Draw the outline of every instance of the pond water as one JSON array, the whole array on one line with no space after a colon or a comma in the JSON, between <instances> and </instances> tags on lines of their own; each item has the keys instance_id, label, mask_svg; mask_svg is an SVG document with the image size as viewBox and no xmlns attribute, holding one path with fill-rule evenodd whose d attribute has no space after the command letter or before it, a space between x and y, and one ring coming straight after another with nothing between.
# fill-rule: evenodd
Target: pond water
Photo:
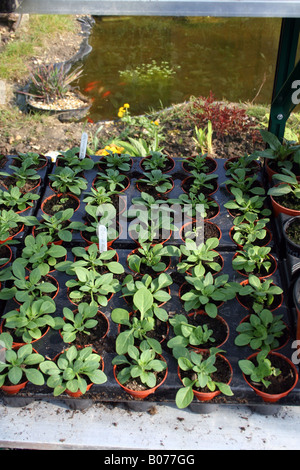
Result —
<instances>
[{"instance_id":1,"label":"pond water","mask_svg":"<svg viewBox=\"0 0 300 470\"><path fill-rule=\"evenodd\" d=\"M275 18L233 18L171 17L95 17L95 23L89 41L93 51L84 59L84 73L79 82L80 91L94 100L88 117L96 122L105 119L116 119L119 106L129 102L131 114L141 114L153 109L158 109L182 102L193 96L207 96L211 89L216 99L225 99L236 102L245 101L266 104L270 103L274 76L281 21Z\"/></svg>"}]
</instances>

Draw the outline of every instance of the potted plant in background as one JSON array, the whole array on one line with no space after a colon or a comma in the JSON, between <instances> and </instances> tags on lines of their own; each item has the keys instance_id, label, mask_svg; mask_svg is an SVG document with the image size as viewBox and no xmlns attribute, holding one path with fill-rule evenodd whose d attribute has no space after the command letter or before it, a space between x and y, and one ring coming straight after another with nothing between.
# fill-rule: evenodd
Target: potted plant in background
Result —
<instances>
[{"instance_id":1,"label":"potted plant in background","mask_svg":"<svg viewBox=\"0 0 300 470\"><path fill-rule=\"evenodd\" d=\"M270 196L273 210L275 216L277 216L281 213L291 216L296 216L300 215L300 182L297 178L295 174L289 170L283 168L281 173L276 173L273 177L274 180L278 180L280 183L272 187L268 191L268 195Z\"/></svg>"}]
</instances>

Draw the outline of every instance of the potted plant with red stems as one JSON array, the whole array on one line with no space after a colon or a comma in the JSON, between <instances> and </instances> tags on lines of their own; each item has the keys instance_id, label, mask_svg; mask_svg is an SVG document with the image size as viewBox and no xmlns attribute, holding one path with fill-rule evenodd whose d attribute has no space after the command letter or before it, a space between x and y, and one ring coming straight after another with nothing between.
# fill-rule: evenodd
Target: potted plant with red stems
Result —
<instances>
[{"instance_id":1,"label":"potted plant with red stems","mask_svg":"<svg viewBox=\"0 0 300 470\"><path fill-rule=\"evenodd\" d=\"M93 384L102 384L107 381L107 377L103 370L104 366L102 357L94 352L92 347L78 348L73 344L70 348L64 351L52 360L45 360L40 367L43 373L49 376L47 380L47 386L53 389L53 395L58 396L65 392L72 397L78 397L87 392Z\"/></svg>"},{"instance_id":2,"label":"potted plant with red stems","mask_svg":"<svg viewBox=\"0 0 300 470\"><path fill-rule=\"evenodd\" d=\"M146 157L142 158L141 163L140 161L140 166L142 170L148 172L154 170L161 170L163 173L171 171L174 167L175 163L173 159L167 155L166 155L159 151L150 151L150 155Z\"/></svg>"},{"instance_id":3,"label":"potted plant with red stems","mask_svg":"<svg viewBox=\"0 0 300 470\"><path fill-rule=\"evenodd\" d=\"M246 212L244 215L239 216L234 219L232 228L230 230L229 234L231 239L236 243L239 248L241 248L245 245L250 244L255 244L261 246L266 246L271 242L272 238L272 232L268 229L267 225L270 221L270 218L265 218L257 219L257 213Z\"/></svg>"},{"instance_id":4,"label":"potted plant with red stems","mask_svg":"<svg viewBox=\"0 0 300 470\"><path fill-rule=\"evenodd\" d=\"M276 271L277 267L277 263L275 258L270 254L271 248L269 247L261 247L257 245L253 245L249 244L244 246L242 250L237 251L233 258L232 262L232 266L234 270L238 271L242 275L247 277L251 274L254 274L261 278L268 277L272 275Z\"/></svg>"},{"instance_id":5,"label":"potted plant with red stems","mask_svg":"<svg viewBox=\"0 0 300 470\"><path fill-rule=\"evenodd\" d=\"M224 167L226 171L226 176L230 176L235 170L240 169L244 169L247 174L249 175L254 174L260 171L260 163L257 159L258 157L252 154L252 155L245 154L236 157L232 157L225 161Z\"/></svg>"},{"instance_id":6,"label":"potted plant with red stems","mask_svg":"<svg viewBox=\"0 0 300 470\"><path fill-rule=\"evenodd\" d=\"M13 171L11 173L7 172L0 172L0 176L5 176L3 183L4 186L7 190L11 185L18 187L22 193L30 191L34 191L41 183L41 178L37 171L31 167L33 162L29 159L24 161L20 167L15 166L10 164L9 168Z\"/></svg>"},{"instance_id":7,"label":"potted plant with red stems","mask_svg":"<svg viewBox=\"0 0 300 470\"><path fill-rule=\"evenodd\" d=\"M287 251L297 257L300 257L300 216L294 216L296 217L291 217L287 219L284 223L283 228L283 235L285 239L287 246Z\"/></svg>"},{"instance_id":8,"label":"potted plant with red stems","mask_svg":"<svg viewBox=\"0 0 300 470\"><path fill-rule=\"evenodd\" d=\"M239 360L238 362L239 366L243 373L244 379L255 392L259 396L266 402L274 403L286 396L291 392L298 382L298 372L296 366L285 356L277 352L272 352L268 347L264 347L262 350L251 355L245 360Z\"/></svg>"},{"instance_id":9,"label":"potted plant with red stems","mask_svg":"<svg viewBox=\"0 0 300 470\"><path fill-rule=\"evenodd\" d=\"M252 310L256 313L260 312L264 309L269 309L272 311L280 307L283 301L283 292L282 288L274 284L273 279L271 278L260 279L259 277L250 274L247 280L243 281L237 295L237 299L244 307Z\"/></svg>"},{"instance_id":10,"label":"potted plant with red stems","mask_svg":"<svg viewBox=\"0 0 300 470\"><path fill-rule=\"evenodd\" d=\"M15 395L30 382L39 386L44 385L44 377L42 373L39 369L40 365L44 360L44 357L33 349L31 344L26 344L17 349L13 345L13 337L8 333L2 333L0 336L0 344L4 351L5 357L2 356L0 363L0 387L2 391L9 395Z\"/></svg>"},{"instance_id":11,"label":"potted plant with red stems","mask_svg":"<svg viewBox=\"0 0 300 470\"><path fill-rule=\"evenodd\" d=\"M157 354L154 350L150 349L146 343L142 343L139 349L135 346L131 345L128 347L128 351L126 355L119 355L113 358L112 362L115 379L120 386L128 393L135 398L140 400L145 398L156 391L158 387L163 384L167 377L168 371L167 364L163 356Z\"/></svg>"},{"instance_id":12,"label":"potted plant with red stems","mask_svg":"<svg viewBox=\"0 0 300 470\"><path fill-rule=\"evenodd\" d=\"M277 216L281 213L291 216L300 216L300 182L297 178L295 174L289 170L283 168L281 173L276 173L273 177L273 179L279 181L279 184L275 185L268 190L268 195L270 196L273 210L275 216Z\"/></svg>"},{"instance_id":13,"label":"potted plant with red stems","mask_svg":"<svg viewBox=\"0 0 300 470\"><path fill-rule=\"evenodd\" d=\"M273 350L283 346L282 342L279 339L283 337L286 341L288 335L284 335L284 332L287 328L286 324L282 321L283 315L279 315L277 316L273 315L271 311L267 309L263 309L258 313L249 315L243 319L235 330L239 333L236 337L234 343L238 346L245 346L249 345L253 350L261 349L268 346L272 350Z\"/></svg>"},{"instance_id":14,"label":"potted plant with red stems","mask_svg":"<svg viewBox=\"0 0 300 470\"><path fill-rule=\"evenodd\" d=\"M202 309L212 318L216 317L218 313L218 308L225 302L234 298L240 286L237 282L229 282L229 274L220 275L213 277L210 272L204 275L196 276L195 269L193 269L192 276L186 276L185 278L187 282L181 286L179 293L181 299L184 303L184 308L186 312Z\"/></svg>"},{"instance_id":15,"label":"potted plant with red stems","mask_svg":"<svg viewBox=\"0 0 300 470\"><path fill-rule=\"evenodd\" d=\"M194 240L187 238L184 245L180 245L181 256L177 268L178 272L183 273L190 273L193 268L195 269L195 273L198 277L209 271L215 274L221 271L224 265L224 258L215 250L219 245L219 240L216 238L210 238L203 243L198 245Z\"/></svg>"},{"instance_id":16,"label":"potted plant with red stems","mask_svg":"<svg viewBox=\"0 0 300 470\"><path fill-rule=\"evenodd\" d=\"M298 172L296 176L300 176L299 170L300 160L300 145L286 141L281 143L277 136L265 129L261 129L260 133L264 141L269 147L263 151L256 151L252 154L265 159L265 166L270 183L274 174L279 173L284 169L287 169L294 172Z\"/></svg>"},{"instance_id":17,"label":"potted plant with red stems","mask_svg":"<svg viewBox=\"0 0 300 470\"><path fill-rule=\"evenodd\" d=\"M182 166L185 171L190 173L191 172L195 170L199 173L206 173L208 174L214 172L217 168L217 161L211 157L210 158L207 154L199 154L192 157L187 157L182 159Z\"/></svg>"},{"instance_id":18,"label":"potted plant with red stems","mask_svg":"<svg viewBox=\"0 0 300 470\"><path fill-rule=\"evenodd\" d=\"M199 401L209 401L221 393L228 397L233 395L230 385L233 374L232 368L228 360L221 353L226 352L217 348L212 348L209 350L190 350L180 347L173 349L173 354L178 362L178 375L184 386L177 391L175 401L178 408L183 409L190 405L195 396Z\"/></svg>"}]
</instances>

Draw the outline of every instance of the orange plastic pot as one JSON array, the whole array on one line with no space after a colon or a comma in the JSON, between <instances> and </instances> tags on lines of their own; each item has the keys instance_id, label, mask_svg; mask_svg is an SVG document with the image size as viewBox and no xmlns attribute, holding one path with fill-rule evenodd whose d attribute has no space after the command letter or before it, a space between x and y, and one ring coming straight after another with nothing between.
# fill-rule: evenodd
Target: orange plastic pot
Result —
<instances>
[{"instance_id":1,"label":"orange plastic pot","mask_svg":"<svg viewBox=\"0 0 300 470\"><path fill-rule=\"evenodd\" d=\"M15 395L21 390L25 388L29 381L27 379L26 381L19 383L15 385L14 384L8 385L4 385L0 387L0 388L5 394L10 395ZM13 349L19 349L19 346L13 346ZM37 353L38 352L34 349L31 350L35 353Z\"/></svg>"},{"instance_id":2,"label":"orange plastic pot","mask_svg":"<svg viewBox=\"0 0 300 470\"><path fill-rule=\"evenodd\" d=\"M276 348L272 349L272 351L276 351L282 348L287 345L288 342L290 337L290 335L288 332L285 342L280 345ZM239 324L246 323L244 322L249 322L251 313L242 319ZM289 333L289 329L285 322L286 329Z\"/></svg>"},{"instance_id":3,"label":"orange plastic pot","mask_svg":"<svg viewBox=\"0 0 300 470\"><path fill-rule=\"evenodd\" d=\"M259 246L265 246L269 245L272 240L273 236L272 237L272 233L267 227L266 229L267 235L266 233L267 241L262 245ZM238 248L243 249L243 245L238 244L233 238L235 226L232 226L229 232L230 239L236 244ZM255 243L256 245L256 240Z\"/></svg>"},{"instance_id":4,"label":"orange plastic pot","mask_svg":"<svg viewBox=\"0 0 300 470\"><path fill-rule=\"evenodd\" d=\"M4 264L0 266L0 269L6 266L12 259L12 251L9 245L5 245L5 247L8 251L8 257L7 255L8 260ZM1 287L1 282L0 284L0 289Z\"/></svg>"},{"instance_id":5,"label":"orange plastic pot","mask_svg":"<svg viewBox=\"0 0 300 470\"><path fill-rule=\"evenodd\" d=\"M261 390L254 385L250 381L244 373L243 374L244 379L246 382L263 401L269 403L274 403L278 401L286 396L293 390L296 385L298 381L298 371L296 367L291 360L281 354L277 352L270 352L268 355L269 358L273 356L277 356L286 361L294 375L295 379L292 386L284 392L277 394L272 394ZM260 352L256 352L248 357L247 360L250 360L256 357Z\"/></svg>"},{"instance_id":6,"label":"orange plastic pot","mask_svg":"<svg viewBox=\"0 0 300 470\"><path fill-rule=\"evenodd\" d=\"M268 257L272 259L271 260L274 266L274 269L272 270L266 275L264 276L258 275L256 276L260 278L258 279L262 279L267 278L271 276L276 272L277 268L277 262L273 255L269 254L268 253ZM237 271L240 275L244 277L248 277L250 273L245 273L241 271L237 270ZM237 257L238 255L238 253L235 253L234 257L233 255L233 259Z\"/></svg>"},{"instance_id":7,"label":"orange plastic pot","mask_svg":"<svg viewBox=\"0 0 300 470\"><path fill-rule=\"evenodd\" d=\"M172 187L168 190L163 193L157 193L158 196L167 194L173 190L174 188L174 182L171 178L170 181L172 185ZM136 183L136 188L139 189L137 190L141 192L144 191L140 188L139 183L140 180L137 180Z\"/></svg>"},{"instance_id":8,"label":"orange plastic pot","mask_svg":"<svg viewBox=\"0 0 300 470\"><path fill-rule=\"evenodd\" d=\"M182 190L186 193L188 193L189 192L184 189L184 185L188 182L195 178L192 176L188 176L182 181L181 186ZM212 190L207 193L204 194L207 196L211 196L216 193L219 187L219 186L217 182L216 185L215 189ZM214 183L215 182L211 183L214 184ZM204 191L199 191L202 192Z\"/></svg>"},{"instance_id":9,"label":"orange plastic pot","mask_svg":"<svg viewBox=\"0 0 300 470\"><path fill-rule=\"evenodd\" d=\"M16 237L24 230L24 225L23 223L20 229L19 229L17 233L11 236L10 236L6 239L2 241L0 241L0 244L5 244L10 240L14 239Z\"/></svg>"},{"instance_id":10,"label":"orange plastic pot","mask_svg":"<svg viewBox=\"0 0 300 470\"><path fill-rule=\"evenodd\" d=\"M49 331L50 330L50 326L48 326L45 331L41 336L40 338L35 339L30 342L30 344L34 343L37 341L38 341L44 337ZM13 341L13 347L18 348L19 348L27 343L21 342L17 342ZM1 334L4 330L5 328L5 318L0 324L0 332ZM5 330L9 332L11 330L9 329ZM18 309L17 309L18 311L20 310Z\"/></svg>"},{"instance_id":11,"label":"orange plastic pot","mask_svg":"<svg viewBox=\"0 0 300 470\"><path fill-rule=\"evenodd\" d=\"M166 379L168 374L168 368L165 369L165 373L164 377L161 382L156 385L155 387L146 389L147 390L133 390L120 383L118 379L117 378L117 367L115 364L113 368L114 377L119 386L126 392L133 397L138 400L143 400L153 393L161 386L162 386ZM162 360L166 362L163 356L159 355L160 360Z\"/></svg>"},{"instance_id":12,"label":"orange plastic pot","mask_svg":"<svg viewBox=\"0 0 300 470\"><path fill-rule=\"evenodd\" d=\"M277 217L282 213L292 217L295 216L299 216L300 214L300 210L290 209L286 207L279 204L273 196L270 196L270 198L272 206L274 216Z\"/></svg>"},{"instance_id":13,"label":"orange plastic pot","mask_svg":"<svg viewBox=\"0 0 300 470\"><path fill-rule=\"evenodd\" d=\"M212 399L221 394L221 390L217 390L210 392L202 392L195 389L193 389L194 396L195 396L198 401L204 402L212 400ZM230 372L230 377L227 383L228 386L231 383L233 375L233 370L231 365L227 358L220 354L217 355L222 358L225 361L229 368ZM207 350L199 349L198 349L194 352L201 354L207 354ZM178 367L178 376L181 382L182 382L181 374L179 366Z\"/></svg>"},{"instance_id":14,"label":"orange plastic pot","mask_svg":"<svg viewBox=\"0 0 300 470\"><path fill-rule=\"evenodd\" d=\"M180 228L179 233L180 237L182 241L185 241L184 234L185 231L186 233L192 231L193 225L197 222L193 220L192 221L185 224ZM222 234L221 230L217 225L210 221L206 219L204 220L204 224L210 224L215 228L218 230L219 235L217 236L218 240L220 240L222 236Z\"/></svg>"},{"instance_id":15,"label":"orange plastic pot","mask_svg":"<svg viewBox=\"0 0 300 470\"><path fill-rule=\"evenodd\" d=\"M214 319L215 321L220 323L223 328L225 329L226 333L224 340L219 343L213 343L213 347L217 347L219 348L226 343L229 337L229 328L228 324L225 320L224 318L219 315L217 315ZM201 315L205 317L209 318L208 314L204 311L203 310L199 310L199 311L192 312L188 314L188 317L191 317L195 315ZM194 349L199 349L199 346L194 346L190 344L188 346ZM201 347L202 351L203 350L205 349Z\"/></svg>"},{"instance_id":16,"label":"orange plastic pot","mask_svg":"<svg viewBox=\"0 0 300 470\"><path fill-rule=\"evenodd\" d=\"M73 194L69 193L67 193L64 195L61 193L57 193L55 192L54 194L44 199L41 205L41 209L45 214L50 215L44 209L46 202L51 199L55 197L66 196L73 199L77 202L77 206L74 210L74 212L77 211L80 205L80 201L78 197Z\"/></svg>"}]
</instances>

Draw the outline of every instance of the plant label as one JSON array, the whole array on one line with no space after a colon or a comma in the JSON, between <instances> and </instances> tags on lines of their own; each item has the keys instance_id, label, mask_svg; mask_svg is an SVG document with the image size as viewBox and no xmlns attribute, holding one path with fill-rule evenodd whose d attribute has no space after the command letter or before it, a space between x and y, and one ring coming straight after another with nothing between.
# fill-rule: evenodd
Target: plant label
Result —
<instances>
[{"instance_id":1,"label":"plant label","mask_svg":"<svg viewBox=\"0 0 300 470\"><path fill-rule=\"evenodd\" d=\"M105 251L107 251L107 229L104 225L100 225L100 223L97 227L97 232L99 243L99 252L101 253Z\"/></svg>"},{"instance_id":2,"label":"plant label","mask_svg":"<svg viewBox=\"0 0 300 470\"><path fill-rule=\"evenodd\" d=\"M79 158L81 161L84 157L85 159L87 144L88 140L88 136L86 132L83 132L82 134L80 147Z\"/></svg>"}]
</instances>

